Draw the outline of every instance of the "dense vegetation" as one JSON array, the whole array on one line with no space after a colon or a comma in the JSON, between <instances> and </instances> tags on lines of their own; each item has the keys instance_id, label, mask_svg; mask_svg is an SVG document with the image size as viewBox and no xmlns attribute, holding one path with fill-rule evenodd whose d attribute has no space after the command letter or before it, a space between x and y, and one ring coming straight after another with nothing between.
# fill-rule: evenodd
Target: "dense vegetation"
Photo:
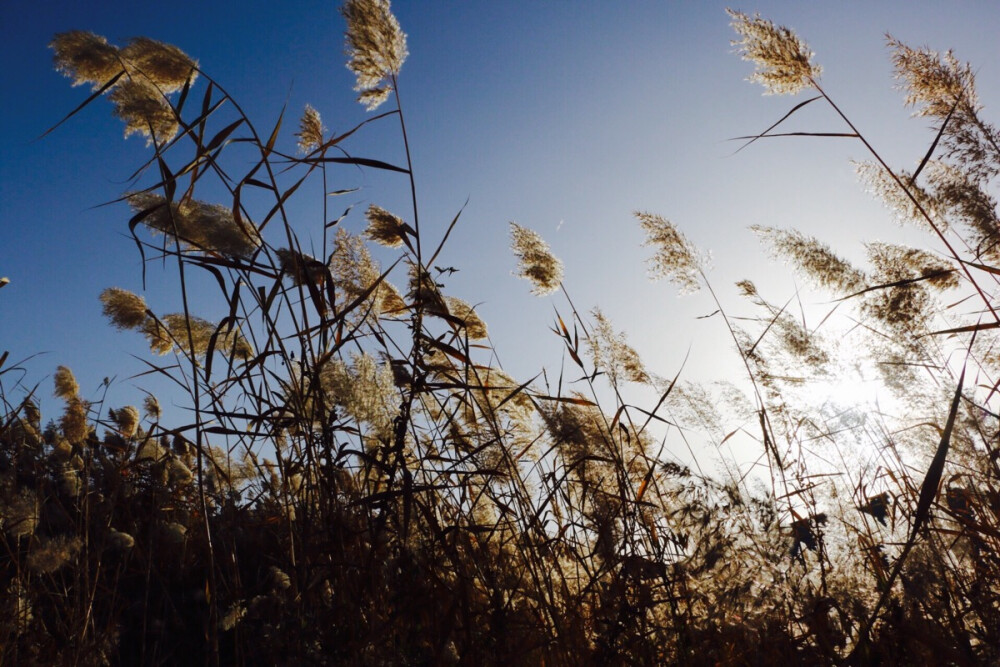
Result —
<instances>
[{"instance_id":1,"label":"dense vegetation","mask_svg":"<svg viewBox=\"0 0 1000 667\"><path fill-rule=\"evenodd\" d=\"M152 155L140 171L148 184L121 196L134 212L128 226L142 255L175 270L183 311L160 315L134 292L109 287L99 298L112 325L145 335L153 352L173 360L150 368L175 382L191 410L189 423L166 424L155 396L118 408L82 396L70 370L60 366L54 378L63 413L42 418L37 389L11 379L16 365L0 356L0 660L5 664L665 664L984 664L1000 662L1000 491L995 404L1000 375L995 304L1000 263L1000 222L990 188L1000 168L1000 134L981 117L972 69L950 55L888 42L906 101L938 130L914 172L890 169L845 116L843 134L871 149L872 163L857 166L864 181L904 221L928 230L933 250L868 243L869 266L854 267L818 241L791 230L757 229L769 247L841 304L836 316L851 325L847 344L762 296L750 280L739 283L755 318L718 313L745 365L744 383L719 387L656 376L599 310L582 316L562 285L562 266L538 234L513 224L510 231L521 274L539 295L558 293L563 313L552 328L567 346L565 380L552 389L512 378L496 365L485 327L472 306L445 293L452 276L434 265L450 229L422 233L410 164L396 165L349 154L342 142L372 122L406 125L396 92L407 42L386 0L349 0L342 9L360 103L380 112L354 130L332 137L310 106L300 119L296 153L280 121L262 134L223 88L177 48L141 37L120 48L89 32L62 33L52 43L58 70L94 90L87 103L108 100L129 133L146 137ZM319 178L330 194L327 169L337 163L409 175L413 207L404 216L371 204L362 235L326 211L314 230L292 223L285 208L302 183ZM819 85L820 71L803 41L764 19L731 12L739 49L770 93L814 93L801 104L835 104ZM745 475L704 475L663 457L663 432L667 428L721 444L735 437L756 441L769 482L756 488ZM832 413L800 390L802 380L839 374L845 349L896 394L893 414ZM699 252L669 220L641 211L635 217L647 235L653 275L714 298ZM226 306L210 320L196 313L189 286L206 275ZM655 389L659 400L641 408L622 397L636 384ZM372 258L369 242L395 249L399 260L383 268ZM206 188L229 193L223 204L196 198ZM780 134L780 121L750 142ZM314 243L328 255L315 258L302 251Z\"/></svg>"}]
</instances>

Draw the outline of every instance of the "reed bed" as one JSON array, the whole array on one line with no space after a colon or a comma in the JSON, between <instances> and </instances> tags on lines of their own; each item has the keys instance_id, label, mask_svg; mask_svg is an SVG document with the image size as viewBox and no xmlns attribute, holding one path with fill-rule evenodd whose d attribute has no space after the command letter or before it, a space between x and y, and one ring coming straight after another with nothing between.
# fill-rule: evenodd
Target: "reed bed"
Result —
<instances>
[{"instance_id":1,"label":"reed bed","mask_svg":"<svg viewBox=\"0 0 1000 667\"><path fill-rule=\"evenodd\" d=\"M109 286L99 300L112 327L142 333L150 347L149 372L172 380L189 410L185 423L167 423L154 395L120 407L82 395L70 369L60 366L52 379L61 414L39 414L44 385L27 386L6 354L0 357L0 660L5 664L426 664L513 665L994 664L1000 660L1000 487L997 440L999 222L991 185L1000 169L1000 133L983 118L972 67L952 56L888 41L905 102L937 128L914 172L890 168L823 88L809 46L793 32L756 16L730 12L739 50L770 94L812 94L767 130L742 138L748 143L782 139L782 121L812 104L830 106L844 122L839 136L861 143L871 155L858 174L901 220L929 232L928 250L869 242L867 266L853 266L820 241L793 230L757 228L767 248L837 302L830 316L813 326L794 303L771 303L749 279L738 284L746 304L724 304L712 288L703 255L667 217L636 211L651 248L650 275L711 300L743 363L743 383L721 387L655 374L602 312L579 313L563 281L562 264L536 232L512 223L510 236L520 275L558 304L552 330L567 348L558 383L512 378L500 365L477 309L447 293L457 278L434 264L453 227L422 229L399 86L408 46L387 0L348 0L342 10L358 99L373 115L347 133L329 134L318 111L307 106L294 130L283 117L260 130L223 86L178 48L142 37L119 46L86 31L57 34L52 43L57 69L93 91L80 106L109 103L129 134L146 139L151 157L134 172L140 184L117 200L132 210L127 226L142 257L174 271L182 308L166 314L131 291ZM834 321L849 325L851 363L867 364L896 398L896 412L860 416L811 401L802 384L841 373ZM409 211L330 212L336 164L399 173L411 192ZM738 471L706 475L668 457L666 443L695 434L717 445L740 438L758 448L763 484ZM397 165L347 151L370 123L398 124L407 162ZM305 182L323 184L322 221L310 230L292 222L286 209ZM219 312L199 313L193 282L217 289ZM371 243L393 249L396 259L385 267L372 258ZM627 399L636 385L656 393L653 405ZM211 202L197 198L205 190L227 194ZM364 217L362 234L347 228Z\"/></svg>"}]
</instances>

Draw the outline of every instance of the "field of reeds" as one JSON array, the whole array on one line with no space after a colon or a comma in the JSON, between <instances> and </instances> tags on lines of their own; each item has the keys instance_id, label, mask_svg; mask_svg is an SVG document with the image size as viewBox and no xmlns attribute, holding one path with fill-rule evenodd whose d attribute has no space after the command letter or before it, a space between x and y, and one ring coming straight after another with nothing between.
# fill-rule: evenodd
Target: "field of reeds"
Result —
<instances>
[{"instance_id":1,"label":"field of reeds","mask_svg":"<svg viewBox=\"0 0 1000 667\"><path fill-rule=\"evenodd\" d=\"M453 227L422 230L398 81L407 55L406 38L385 0L347 0L342 9L358 99L372 114L360 126L333 136L311 106L298 119L255 124L225 88L178 48L142 37L119 47L90 32L66 32L51 41L58 70L92 90L80 105L105 105L149 146L148 162L134 167L137 185L119 199L132 213L123 223L143 260L173 273L183 308L166 314L133 292L108 286L99 299L112 328L141 332L149 344L148 373L171 381L187 410L166 416L152 393L120 407L83 395L69 367L54 370L60 413L41 415L40 399L51 387L31 384L5 352L0 357L0 664L520 665L995 664L1000 662L1000 471L998 438L1000 221L991 186L1000 169L1000 132L981 115L972 67L951 56L888 41L905 104L934 128L912 172L889 166L823 89L808 46L795 34L762 18L731 11L736 50L757 68L752 78L773 94L806 93L772 127L744 138L746 149L784 134L783 121L808 105L827 105L843 122L837 134L869 151L858 175L901 221L927 231L927 248L868 242L868 265L853 266L820 241L792 230L757 228L766 247L835 303L820 324L809 326L796 303L772 303L749 279L738 284L745 303L717 300L700 251L659 212L634 213L649 242L651 276L705 295L743 362L742 377L728 385L698 384L678 373L658 376L600 311L580 313L562 279L563 266L538 233L512 223L509 232L520 275L557 305L551 332L565 344L565 364L541 378L513 378L502 369L476 308L447 293L460 277L435 263ZM340 188L327 170L341 164L404 175L413 206L407 211L330 209ZM845 357L879 375L886 408L877 412L835 411L802 389L807 380L842 375ZM719 446L739 439L759 456L752 476L735 464L705 473L663 456L666 441L679 435ZM371 123L398 124L407 160L399 165L349 152ZM291 222L286 209L304 182L323 183L323 224L305 231ZM394 250L394 262L378 264L371 243ZM657 398L641 406L630 399L638 385ZM221 308L203 313L205 284ZM364 217L364 233L350 233L346 221Z\"/></svg>"}]
</instances>

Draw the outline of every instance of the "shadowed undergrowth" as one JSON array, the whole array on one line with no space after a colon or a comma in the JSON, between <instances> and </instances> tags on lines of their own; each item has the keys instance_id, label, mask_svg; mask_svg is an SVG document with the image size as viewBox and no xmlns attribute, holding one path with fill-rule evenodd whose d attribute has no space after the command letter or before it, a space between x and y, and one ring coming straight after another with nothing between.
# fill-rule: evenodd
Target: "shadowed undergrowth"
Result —
<instances>
[{"instance_id":1,"label":"shadowed undergrowth","mask_svg":"<svg viewBox=\"0 0 1000 667\"><path fill-rule=\"evenodd\" d=\"M172 381L191 418L167 424L154 395L120 408L82 394L70 370L60 366L53 379L62 414L40 415L39 388L12 379L19 366L0 356L0 656L12 664L770 664L982 664L1000 661L1000 491L995 403L1000 363L995 344L1000 228L991 187L1000 167L1000 134L982 117L972 69L952 56L888 41L906 103L936 127L913 172L890 168L823 88L810 50L794 33L760 18L731 12L737 48L770 94L813 93L767 130L744 141L781 140L784 119L824 103L844 121L842 136L861 143L872 158L857 173L902 221L927 230L930 250L867 242L867 266L853 266L820 241L793 230L754 228L768 248L811 282L830 306L819 316L798 301L771 302L747 279L737 285L746 304L725 305L709 283L705 257L672 222L653 212L634 213L651 249L650 276L705 295L738 352L744 378L731 384L691 383L679 373L655 374L600 309L580 314L562 281L563 266L536 232L510 224L519 275L559 303L551 330L567 347L558 379L513 379L498 365L486 327L473 306L447 293L455 276L435 263L459 217L421 224L398 79L407 55L406 38L385 0L351 0L344 5L349 67L357 76L358 101L374 114L347 133L329 134L318 111L307 105L295 132L282 121L256 127L222 85L177 48L141 37L120 48L89 32L61 33L52 42L57 69L93 91L83 104L106 104L151 151L120 200L132 211L127 226L143 259L175 277L181 309L164 314L132 291L110 286L99 298L112 326L143 335L152 354L148 372ZM327 209L338 196L357 196L335 182L340 165L398 173L410 189L410 211ZM876 377L894 407L881 413L836 405L806 390L860 370ZM668 452L691 445L742 443L760 454L752 473L727 460L714 476L693 471ZM407 162L397 165L349 151L370 123L397 123ZM302 185L319 181L325 193L313 225L288 212ZM384 267L373 257L372 243L397 253ZM636 386L656 400L637 406Z\"/></svg>"}]
</instances>

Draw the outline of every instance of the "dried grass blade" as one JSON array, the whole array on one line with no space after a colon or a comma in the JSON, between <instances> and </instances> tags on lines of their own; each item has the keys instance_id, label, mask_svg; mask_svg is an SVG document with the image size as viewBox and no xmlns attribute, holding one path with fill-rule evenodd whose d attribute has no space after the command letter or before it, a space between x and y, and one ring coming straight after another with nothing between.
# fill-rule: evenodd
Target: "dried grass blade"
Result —
<instances>
[{"instance_id":1,"label":"dried grass blade","mask_svg":"<svg viewBox=\"0 0 1000 667\"><path fill-rule=\"evenodd\" d=\"M943 270L932 271L915 278L910 278L883 284L872 286L853 293L835 300L836 301L844 301L864 294L875 290L886 289L901 287L944 276L949 274L954 273L955 269L941 269Z\"/></svg>"},{"instance_id":2,"label":"dried grass blade","mask_svg":"<svg viewBox=\"0 0 1000 667\"><path fill-rule=\"evenodd\" d=\"M766 129L761 133L753 137L740 137L736 139L750 138L750 140L734 152L734 154L739 152L761 138L768 135L768 133L793 115L796 111L809 104L822 98L822 96L816 96L798 104L794 107L781 118Z\"/></svg>"},{"instance_id":3,"label":"dried grass blade","mask_svg":"<svg viewBox=\"0 0 1000 667\"><path fill-rule=\"evenodd\" d=\"M750 135L738 137L734 139L774 138L775 137L794 137L798 136L821 137L846 138L861 138L857 133L849 132L789 132L785 133L778 133L755 137Z\"/></svg>"},{"instance_id":4,"label":"dried grass blade","mask_svg":"<svg viewBox=\"0 0 1000 667\"><path fill-rule=\"evenodd\" d=\"M597 403L591 401L580 397L565 397L536 394L532 398L574 404L584 406L597 406Z\"/></svg>"},{"instance_id":5,"label":"dried grass blade","mask_svg":"<svg viewBox=\"0 0 1000 667\"><path fill-rule=\"evenodd\" d=\"M929 161L933 154L941 138L961 99L961 96L956 96L956 100L944 121L938 131L933 141L918 167L908 181L908 186L913 186L918 176Z\"/></svg>"},{"instance_id":6,"label":"dried grass blade","mask_svg":"<svg viewBox=\"0 0 1000 667\"><path fill-rule=\"evenodd\" d=\"M220 145L224 141L244 122L244 118L240 118L218 132L209 142L205 147L205 152L211 151Z\"/></svg>"},{"instance_id":7,"label":"dried grass blade","mask_svg":"<svg viewBox=\"0 0 1000 667\"><path fill-rule=\"evenodd\" d=\"M936 452L922 484L916 512L909 537L886 582L881 594L860 635L859 641L852 654L857 652L868 640L870 630L889 596L896 579L899 575L907 557L915 542L919 532L927 522L931 505L937 493L948 451L950 447L950 441L961 398L965 372L963 367L955 392L946 424Z\"/></svg>"},{"instance_id":8,"label":"dried grass blade","mask_svg":"<svg viewBox=\"0 0 1000 667\"><path fill-rule=\"evenodd\" d=\"M439 254L443 248L452 230L456 224L468 203L469 199L467 199L449 225L440 243L430 259L426 263L427 267L433 265ZM403 237L409 247L409 240L405 237Z\"/></svg>"},{"instance_id":9,"label":"dried grass blade","mask_svg":"<svg viewBox=\"0 0 1000 667\"><path fill-rule=\"evenodd\" d=\"M331 157L315 160L318 162L325 162L343 164L348 164L360 166L365 166L378 169L393 171L406 174L410 173L408 169L403 168L378 160L366 158L344 157L341 158Z\"/></svg>"},{"instance_id":10,"label":"dried grass blade","mask_svg":"<svg viewBox=\"0 0 1000 667\"><path fill-rule=\"evenodd\" d=\"M57 123L36 138L35 141L40 140L52 132L84 108L91 102L102 95L113 86L117 83L117 81L125 74L124 70L107 82Z\"/></svg>"},{"instance_id":11,"label":"dried grass blade","mask_svg":"<svg viewBox=\"0 0 1000 667\"><path fill-rule=\"evenodd\" d=\"M1000 322L990 322L988 323L978 323L975 325L971 325L930 332L925 334L921 334L918 338L926 336L946 334L961 333L975 332L992 329L1000 328Z\"/></svg>"},{"instance_id":12,"label":"dried grass blade","mask_svg":"<svg viewBox=\"0 0 1000 667\"><path fill-rule=\"evenodd\" d=\"M277 139L283 121L283 117L286 110L286 106L283 106L278 119L266 144L263 149L264 158L266 159L271 152Z\"/></svg>"}]
</instances>

